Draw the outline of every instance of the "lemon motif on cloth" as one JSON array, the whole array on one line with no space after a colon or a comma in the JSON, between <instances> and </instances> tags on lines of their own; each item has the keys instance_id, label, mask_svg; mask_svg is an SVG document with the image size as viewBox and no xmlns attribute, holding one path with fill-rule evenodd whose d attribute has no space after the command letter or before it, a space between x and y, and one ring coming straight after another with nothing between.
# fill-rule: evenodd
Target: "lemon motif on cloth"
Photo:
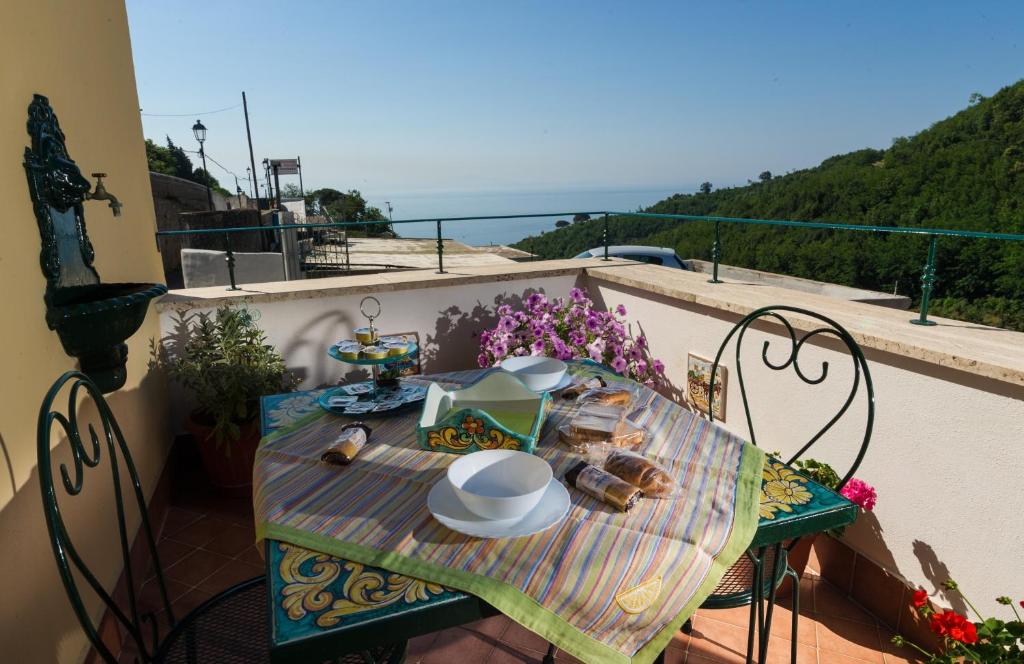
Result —
<instances>
[{"instance_id":1,"label":"lemon motif on cloth","mask_svg":"<svg viewBox=\"0 0 1024 664\"><path fill-rule=\"evenodd\" d=\"M660 595L662 586L662 576L656 576L638 585L616 594L615 600L619 607L627 614L638 614L651 607Z\"/></svg>"},{"instance_id":2,"label":"lemon motif on cloth","mask_svg":"<svg viewBox=\"0 0 1024 664\"><path fill-rule=\"evenodd\" d=\"M802 505L811 501L812 495L805 485L808 479L777 461L767 458L763 472L763 480L759 516L764 519L774 519L777 512L793 512L792 505Z\"/></svg>"}]
</instances>

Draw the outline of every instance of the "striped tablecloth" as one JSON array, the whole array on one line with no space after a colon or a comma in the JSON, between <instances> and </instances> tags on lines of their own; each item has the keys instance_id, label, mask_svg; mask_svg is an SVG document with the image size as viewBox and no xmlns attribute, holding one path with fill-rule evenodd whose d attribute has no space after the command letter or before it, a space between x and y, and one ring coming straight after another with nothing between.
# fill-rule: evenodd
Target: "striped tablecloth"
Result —
<instances>
[{"instance_id":1,"label":"striped tablecloth","mask_svg":"<svg viewBox=\"0 0 1024 664\"><path fill-rule=\"evenodd\" d=\"M372 441L350 467L324 466L318 459L327 442L333 439L347 419L315 412L262 441L253 477L258 538L269 537L475 594L565 651L587 662L651 662L749 544L757 527L763 452L643 387L637 405L646 406L636 420L649 434L641 451L671 468L684 488L677 498L644 501L629 514L622 514L575 490L571 490L572 507L565 521L547 531L525 538L485 540L459 535L436 522L425 507L430 487L442 478L454 455L419 450L415 440L416 409L406 415L374 420ZM576 406L556 400L537 449L559 478L578 458L558 441L556 427L572 416ZM658 599L639 614L624 611L615 596L641 585L654 586L660 580ZM466 384L482 374L478 371L436 376L445 383ZM594 366L578 364L571 371L594 371Z\"/></svg>"}]
</instances>

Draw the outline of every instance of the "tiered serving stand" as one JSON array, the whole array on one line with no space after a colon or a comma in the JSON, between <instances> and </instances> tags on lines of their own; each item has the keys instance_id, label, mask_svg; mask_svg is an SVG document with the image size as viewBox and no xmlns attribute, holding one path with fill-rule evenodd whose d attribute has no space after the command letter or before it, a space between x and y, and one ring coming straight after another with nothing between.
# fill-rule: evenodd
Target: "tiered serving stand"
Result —
<instances>
[{"instance_id":1,"label":"tiered serving stand","mask_svg":"<svg viewBox=\"0 0 1024 664\"><path fill-rule=\"evenodd\" d=\"M407 359L419 351L417 343L409 342L409 347L404 353L380 358L343 358L337 343L328 349L328 356L347 364L370 367L372 379L368 381L339 386L325 391L318 399L319 406L329 412L351 416L386 416L400 411L409 405L421 402L426 397L426 387L415 382L404 380L398 375L398 369L388 367ZM360 310L369 321L369 330L372 337L377 338L373 322L380 314L380 302L370 295L361 301ZM376 313L370 314L366 308L369 302L376 305Z\"/></svg>"}]
</instances>

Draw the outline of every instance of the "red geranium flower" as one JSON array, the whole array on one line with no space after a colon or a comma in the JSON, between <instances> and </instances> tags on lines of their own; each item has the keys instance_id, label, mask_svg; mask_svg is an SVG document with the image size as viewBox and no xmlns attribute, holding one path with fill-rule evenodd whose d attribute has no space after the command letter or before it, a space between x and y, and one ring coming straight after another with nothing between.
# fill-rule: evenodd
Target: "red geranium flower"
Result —
<instances>
[{"instance_id":1,"label":"red geranium flower","mask_svg":"<svg viewBox=\"0 0 1024 664\"><path fill-rule=\"evenodd\" d=\"M930 628L936 634L960 642L967 644L975 643L978 639L975 625L956 612L947 610L941 613L932 614Z\"/></svg>"},{"instance_id":2,"label":"red geranium flower","mask_svg":"<svg viewBox=\"0 0 1024 664\"><path fill-rule=\"evenodd\" d=\"M927 604L928 600L928 596L927 591L921 589L914 591L912 603L914 607L921 608Z\"/></svg>"}]
</instances>

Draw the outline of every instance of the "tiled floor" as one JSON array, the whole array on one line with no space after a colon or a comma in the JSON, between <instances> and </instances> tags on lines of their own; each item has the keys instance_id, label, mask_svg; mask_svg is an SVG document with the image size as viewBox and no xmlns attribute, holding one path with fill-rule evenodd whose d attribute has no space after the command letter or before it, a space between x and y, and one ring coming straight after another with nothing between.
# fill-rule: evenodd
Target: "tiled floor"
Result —
<instances>
[{"instance_id":1,"label":"tiled floor","mask_svg":"<svg viewBox=\"0 0 1024 664\"><path fill-rule=\"evenodd\" d=\"M222 589L263 572L262 562L253 544L254 536L251 508L247 499L229 499L216 495L198 478L179 482L172 494L171 505L158 545L176 615L180 616ZM797 637L799 664L891 664L916 661L908 651L899 651L888 642L893 633L825 580L808 571L801 584L801 607ZM410 642L408 664L488 664L540 662L547 645L543 639L501 616L419 637ZM702 664L744 661L748 615L747 608L714 611L698 610L691 635L678 634L666 652L666 664ZM789 600L782 600L775 610L768 662L789 662L791 613L786 607ZM557 659L564 662L579 661L560 653Z\"/></svg>"}]
</instances>

